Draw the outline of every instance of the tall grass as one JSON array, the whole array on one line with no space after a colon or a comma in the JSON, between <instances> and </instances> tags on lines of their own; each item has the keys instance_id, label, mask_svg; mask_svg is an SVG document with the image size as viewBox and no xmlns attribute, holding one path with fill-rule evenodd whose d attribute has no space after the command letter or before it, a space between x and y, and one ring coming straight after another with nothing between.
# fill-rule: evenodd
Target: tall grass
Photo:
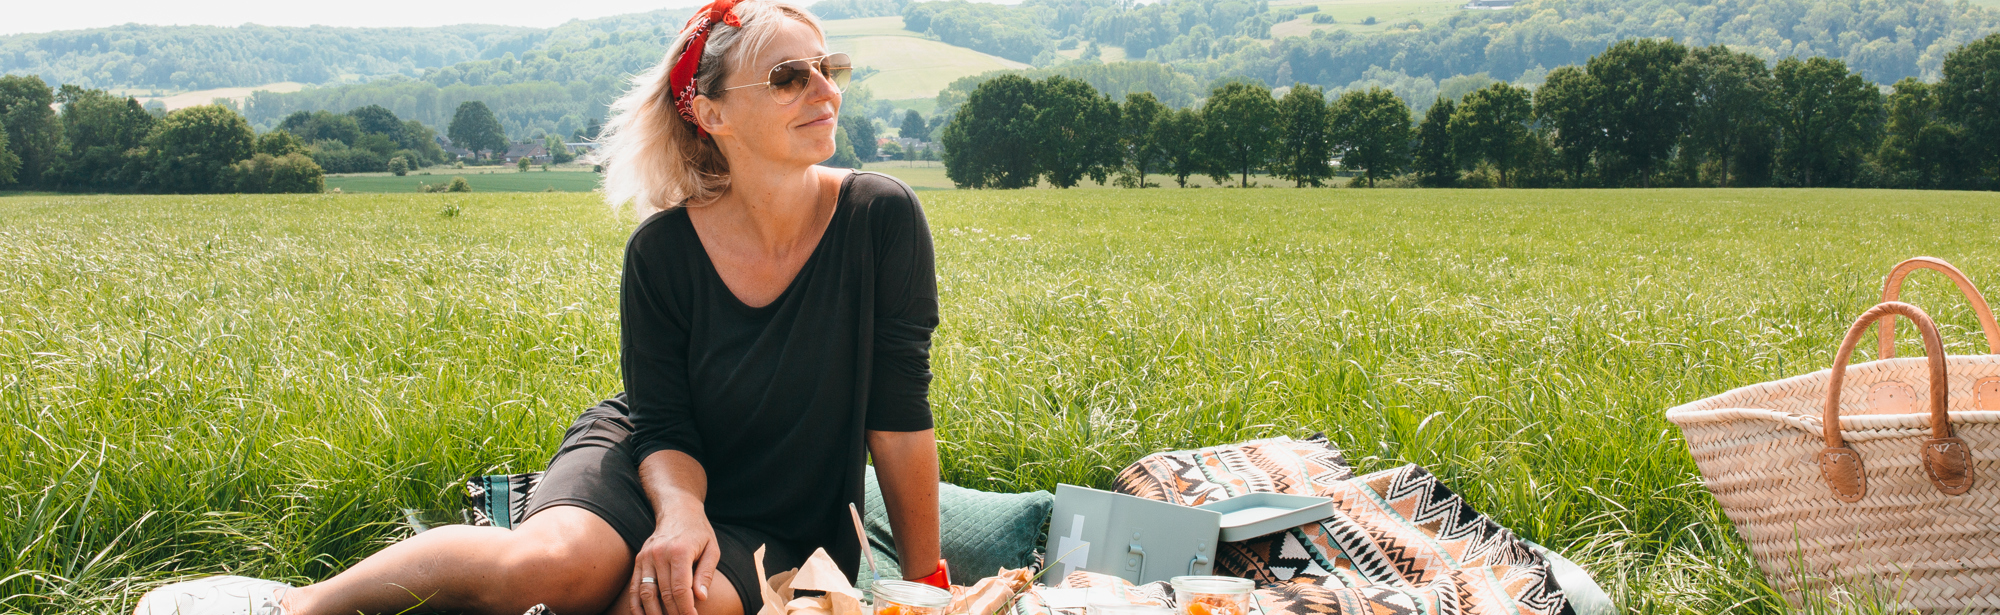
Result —
<instances>
[{"instance_id":1,"label":"tall grass","mask_svg":"<svg viewBox=\"0 0 2000 615\"><path fill-rule=\"evenodd\" d=\"M933 395L947 480L991 491L1048 489L1058 482L1100 486L1144 453L1276 435L1329 434L1361 471L1421 463L1500 522L1585 564L1628 612L1786 612L1705 490L1664 408L1734 387L1824 368L1845 325L1869 304L1888 266L1912 254L1940 255L1987 281L2000 271L2000 201L1987 194L1769 190L1629 191L1085 190L924 193L937 246L945 324L935 338ZM617 390L616 296L621 247L631 225L582 194L264 197L15 197L0 200L0 580L0 610L38 613L117 612L150 585L181 576L228 572L303 582L328 576L402 535L404 508L436 521L455 518L467 475L538 470L577 411ZM1943 280L1918 275L1905 297L1938 315L1954 353L1984 352L1968 309ZM1871 599L1822 596L1807 612L1872 611Z\"/></svg>"}]
</instances>

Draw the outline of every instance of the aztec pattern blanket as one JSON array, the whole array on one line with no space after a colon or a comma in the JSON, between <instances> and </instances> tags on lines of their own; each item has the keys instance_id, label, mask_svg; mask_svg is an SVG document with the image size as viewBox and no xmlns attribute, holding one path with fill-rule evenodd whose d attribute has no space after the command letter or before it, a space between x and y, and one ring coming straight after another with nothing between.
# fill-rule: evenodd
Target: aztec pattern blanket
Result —
<instances>
[{"instance_id":1,"label":"aztec pattern blanket","mask_svg":"<svg viewBox=\"0 0 2000 615\"><path fill-rule=\"evenodd\" d=\"M1357 477L1322 435L1299 441L1281 438L1147 456L1124 470L1115 480L1114 491L1184 505L1195 505L1259 491L1321 496L1334 499L1336 516L1247 541L1223 544L1215 574L1253 579L1258 585L1255 596L1263 615L1354 615L1375 613L1553 615L1573 612L1547 562L1511 532L1480 513L1422 468L1411 465ZM1116 577L1073 575L1064 582L1101 586ZM1143 592L1161 596L1162 588Z\"/></svg>"},{"instance_id":2,"label":"aztec pattern blanket","mask_svg":"<svg viewBox=\"0 0 2000 615\"><path fill-rule=\"evenodd\" d=\"M1127 467L1114 479L1114 491L1189 507L1258 491L1332 497L1336 516L1251 540L1221 545L1215 574L1252 579L1257 583L1251 615L1353 615L1370 614L1455 615L1574 615L1547 562L1508 530L1478 512L1421 467L1410 465L1356 477L1339 452L1322 435L1303 440L1279 438L1150 455ZM467 482L474 524L508 527L519 520L540 474L479 477ZM1115 576L1079 571L1062 580L1061 588L1108 587L1121 588L1132 601L1173 607L1173 593L1164 581L1135 587ZM1049 607L1032 591L1013 604L1009 615L1083 615ZM551 615L539 607L526 615Z\"/></svg>"}]
</instances>

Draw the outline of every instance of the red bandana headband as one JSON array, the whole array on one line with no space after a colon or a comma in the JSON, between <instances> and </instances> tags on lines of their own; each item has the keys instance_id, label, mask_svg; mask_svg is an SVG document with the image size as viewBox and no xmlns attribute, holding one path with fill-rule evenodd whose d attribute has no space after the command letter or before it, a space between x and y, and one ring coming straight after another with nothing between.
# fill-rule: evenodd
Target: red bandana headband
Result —
<instances>
[{"instance_id":1,"label":"red bandana headband","mask_svg":"<svg viewBox=\"0 0 2000 615\"><path fill-rule=\"evenodd\" d=\"M684 31L690 32L684 49L668 75L670 94L680 116L694 127L698 136L706 136L705 131L701 128L691 107L691 101L697 95L695 78L711 27L718 21L733 27L741 27L741 22L732 10L739 0L714 0L691 17Z\"/></svg>"}]
</instances>

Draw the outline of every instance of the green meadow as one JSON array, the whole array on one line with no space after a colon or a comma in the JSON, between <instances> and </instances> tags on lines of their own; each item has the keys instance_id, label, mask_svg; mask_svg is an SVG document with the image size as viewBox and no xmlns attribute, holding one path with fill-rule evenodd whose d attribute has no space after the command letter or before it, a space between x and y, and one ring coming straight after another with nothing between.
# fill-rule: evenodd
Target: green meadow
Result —
<instances>
[{"instance_id":1,"label":"green meadow","mask_svg":"<svg viewBox=\"0 0 2000 615\"><path fill-rule=\"evenodd\" d=\"M1627 613L1784 613L1707 491L1664 409L1740 386L1825 368L1847 323L1872 303L1882 275L1899 259L1922 254L1948 259L1990 286L2000 273L2000 195L1849 190L1085 190L921 192L936 243L944 325L935 333L933 399L946 480L992 492L1052 489L1059 481L1103 488L1120 468L1150 452L1325 431L1361 472L1421 463L1498 522L1585 565ZM329 576L409 532L404 520L455 521L468 475L539 470L578 411L618 390L617 292L623 240L635 222L584 193L494 194L474 175L475 194L333 194L298 196L10 196L0 202L0 612L127 613L138 593L173 578L226 572L304 582ZM1904 297L1938 315L1953 353L1982 352L1972 313L1941 277L1916 275ZM1811 610L1868 612L1873 605L1832 602Z\"/></svg>"},{"instance_id":2,"label":"green meadow","mask_svg":"<svg viewBox=\"0 0 2000 615\"><path fill-rule=\"evenodd\" d=\"M441 167L399 177L388 173L366 173L330 175L325 178L326 189L330 192L337 189L345 193L404 193L421 192L424 185L449 185L453 177L464 177L475 192L587 192L598 188L600 175L587 169L518 172L514 167L479 167L464 169L446 169Z\"/></svg>"}]
</instances>

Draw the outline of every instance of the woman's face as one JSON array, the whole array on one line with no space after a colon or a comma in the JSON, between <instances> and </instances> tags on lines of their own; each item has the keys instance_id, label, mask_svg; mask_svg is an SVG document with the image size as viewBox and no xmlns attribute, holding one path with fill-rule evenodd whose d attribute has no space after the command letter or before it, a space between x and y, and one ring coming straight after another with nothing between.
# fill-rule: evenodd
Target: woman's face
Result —
<instances>
[{"instance_id":1,"label":"woman's face","mask_svg":"<svg viewBox=\"0 0 2000 615\"><path fill-rule=\"evenodd\" d=\"M783 165L808 166L830 158L835 150L835 134L841 98L836 86L815 70L804 93L790 104L780 104L767 86L755 85L729 91L718 100L697 96L695 111L733 168L755 159ZM731 69L731 75L724 80L723 88L755 84L769 80L771 68L784 61L827 55L823 40L813 28L795 19L782 17L777 36L761 55Z\"/></svg>"}]
</instances>

